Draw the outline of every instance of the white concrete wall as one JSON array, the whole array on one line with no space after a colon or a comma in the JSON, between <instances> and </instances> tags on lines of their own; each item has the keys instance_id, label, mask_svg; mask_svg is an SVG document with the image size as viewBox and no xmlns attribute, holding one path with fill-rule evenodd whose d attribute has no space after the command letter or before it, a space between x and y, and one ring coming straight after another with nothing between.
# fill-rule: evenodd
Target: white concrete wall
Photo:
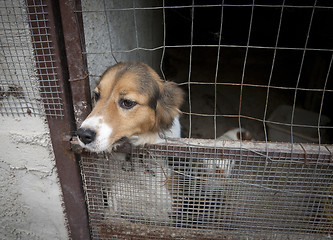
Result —
<instances>
[{"instance_id":1,"label":"white concrete wall","mask_svg":"<svg viewBox=\"0 0 333 240\"><path fill-rule=\"evenodd\" d=\"M61 192L57 176L57 173L49 135L49 131L43 117L0 117L0 134L2 142L0 146L0 233L1 239L67 239L67 231L63 212Z\"/></svg>"},{"instance_id":2,"label":"white concrete wall","mask_svg":"<svg viewBox=\"0 0 333 240\"><path fill-rule=\"evenodd\" d=\"M5 114L0 117L0 134L1 138L0 151L0 239L67 239L68 237L65 218L62 205L62 194L58 180L56 167L47 123L44 117L38 116L9 116ZM10 107L18 112L26 113L28 108L37 113L36 106L40 106L40 111L44 112L40 102L40 95L38 91L38 83L34 67L34 61L31 40L25 14L24 0L7 1L0 0L0 52L0 85L1 89L0 106L0 113L10 112ZM18 95L5 93L12 84L21 87Z\"/></svg>"},{"instance_id":3,"label":"white concrete wall","mask_svg":"<svg viewBox=\"0 0 333 240\"><path fill-rule=\"evenodd\" d=\"M138 48L142 49L153 49L163 45L163 19L162 10L131 10L134 8L158 6L162 5L161 1L152 0L146 1L140 1L126 0L118 1L112 0L108 1L100 0L93 1L87 0L82 0L83 17L85 36L86 49L88 53L87 58L91 84L91 88L93 89L101 74L110 66L116 63L111 53L111 47L118 62L133 61L140 61L152 66L158 73L160 70L160 65L162 53L162 49L157 51L141 50L134 50ZM110 9L127 9L113 11Z\"/></svg>"}]
</instances>

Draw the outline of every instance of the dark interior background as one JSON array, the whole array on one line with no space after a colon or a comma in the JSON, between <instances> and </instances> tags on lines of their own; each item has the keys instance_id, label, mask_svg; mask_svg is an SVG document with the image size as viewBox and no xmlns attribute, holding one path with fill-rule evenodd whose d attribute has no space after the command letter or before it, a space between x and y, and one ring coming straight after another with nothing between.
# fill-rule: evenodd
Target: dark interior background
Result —
<instances>
[{"instance_id":1,"label":"dark interior background","mask_svg":"<svg viewBox=\"0 0 333 240\"><path fill-rule=\"evenodd\" d=\"M242 114L241 126L250 130L255 140L265 140L264 128L262 120L267 119L280 104L293 106L296 97L296 107L319 113L322 106L322 113L333 120L333 114L331 104L333 97L333 92L325 92L322 105L323 91L309 91L305 89L324 89L333 49L333 1L317 1L317 7L313 16L310 34L307 40L307 34L312 14L313 0L299 1L285 1L276 53L274 59L274 52L280 21L282 0L266 1L255 1L250 36L249 46L256 46L249 48L246 57L246 48L248 40L251 19L252 1L224 1L221 45L218 62L218 48L210 45L218 45L220 37L221 17L221 7L213 4L221 4L221 1L194 1L196 7L192 8L192 1L184 1L166 0L165 6L190 6L181 8L167 8L165 12L166 30L166 46L178 46L167 48L163 67L167 79L178 82L187 94L185 103L182 109L185 113L182 118L182 123L185 137L214 138L215 134L214 120L216 124L216 133L217 137L232 128L237 128L239 124L238 119L235 115ZM331 72L325 89L333 90L332 72ZM192 17L193 19L193 38L191 38ZM224 115L214 119L213 114ZM295 92L297 80L299 89ZM280 88L267 88L273 85ZM267 102L267 111L265 116L265 106ZM242 77L244 85L241 89ZM297 4L301 5L306 7L297 7ZM195 113L190 116L187 112ZM273 60L275 65L272 71ZM191 50L190 45L194 45Z\"/></svg>"}]
</instances>

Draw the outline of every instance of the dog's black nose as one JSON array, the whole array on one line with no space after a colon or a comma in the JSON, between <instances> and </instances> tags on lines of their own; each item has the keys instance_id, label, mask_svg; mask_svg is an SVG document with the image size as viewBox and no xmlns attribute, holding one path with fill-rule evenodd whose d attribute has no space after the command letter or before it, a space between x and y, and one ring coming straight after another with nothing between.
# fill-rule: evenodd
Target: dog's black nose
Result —
<instances>
[{"instance_id":1,"label":"dog's black nose","mask_svg":"<svg viewBox=\"0 0 333 240\"><path fill-rule=\"evenodd\" d=\"M79 138L84 144L88 144L94 141L95 140L96 132L90 129L79 128L77 131L77 134Z\"/></svg>"}]
</instances>

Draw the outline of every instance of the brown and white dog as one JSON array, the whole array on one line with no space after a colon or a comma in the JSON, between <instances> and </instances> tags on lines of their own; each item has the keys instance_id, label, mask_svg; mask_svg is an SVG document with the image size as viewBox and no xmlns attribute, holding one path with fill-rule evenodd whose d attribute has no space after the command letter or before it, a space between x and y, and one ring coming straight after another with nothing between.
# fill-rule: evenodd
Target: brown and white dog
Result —
<instances>
[{"instance_id":1,"label":"brown and white dog","mask_svg":"<svg viewBox=\"0 0 333 240\"><path fill-rule=\"evenodd\" d=\"M162 135L172 138L180 138L179 109L183 101L183 92L175 83L162 81L156 72L145 64L136 62L116 64L105 71L94 91L95 107L77 131L80 145L89 150L95 152L111 151L119 145L126 141L136 145L164 142ZM141 220L158 222L168 224L174 221L175 216L183 216L175 212L190 211L194 209L209 214L211 210L206 211L199 208L197 199L201 199L200 194L204 194L206 201L224 201L221 192L225 187L226 179L233 165L233 160L216 158L206 159L191 159L191 164L186 163L187 159L179 159L175 158L171 161L176 161L172 167L167 157L153 155L146 159L140 159L135 155L128 161L122 153L112 153L112 161L106 161L105 165L112 174L102 181L105 186L103 191L104 202L108 207L106 214L123 218L134 217ZM188 189L197 189L192 193L188 195ZM104 176L105 172L101 171L99 176ZM187 166L197 166L189 170ZM125 167L129 161L130 167ZM128 189L133 189L129 194ZM213 209L217 209L216 203Z\"/></svg>"},{"instance_id":2,"label":"brown and white dog","mask_svg":"<svg viewBox=\"0 0 333 240\"><path fill-rule=\"evenodd\" d=\"M183 101L183 92L175 83L162 81L156 72L146 64L138 62L131 62L127 63L119 63L107 69L102 76L98 85L94 90L94 98L95 106L90 114L83 122L77 133L80 145L89 150L95 152L99 152L111 150L125 141L129 141L131 144L136 145L158 143L162 141L161 134L166 137L179 138L180 136L179 109Z\"/></svg>"}]
</instances>

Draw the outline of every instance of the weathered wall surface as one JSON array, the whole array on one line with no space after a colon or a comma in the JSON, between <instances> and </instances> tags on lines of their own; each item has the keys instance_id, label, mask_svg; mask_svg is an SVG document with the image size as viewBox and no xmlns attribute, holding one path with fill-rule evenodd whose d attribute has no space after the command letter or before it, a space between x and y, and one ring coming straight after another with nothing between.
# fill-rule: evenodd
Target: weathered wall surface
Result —
<instances>
[{"instance_id":1,"label":"weathered wall surface","mask_svg":"<svg viewBox=\"0 0 333 240\"><path fill-rule=\"evenodd\" d=\"M153 11L138 10L134 10L134 7L141 7L162 6L162 1L134 1L130 0L116 1L111 1L95 0L97 1L82 0L83 18L87 56L91 85L92 90L102 74L109 66L114 65L116 62L140 61L149 65L159 73L162 53L162 49L155 51L148 50L158 48L163 45L163 15L162 10L158 9ZM112 9L124 9L115 11Z\"/></svg>"},{"instance_id":2,"label":"weathered wall surface","mask_svg":"<svg viewBox=\"0 0 333 240\"><path fill-rule=\"evenodd\" d=\"M60 185L58 181L56 167L50 139L48 126L44 116L39 115L43 113L38 85L31 40L24 1L20 0L10 1L0 0L0 113L0 134L1 138L0 151L0 239L68 239L65 217L63 211Z\"/></svg>"},{"instance_id":3,"label":"weathered wall surface","mask_svg":"<svg viewBox=\"0 0 333 240\"><path fill-rule=\"evenodd\" d=\"M0 207L0 235L5 239L67 239L67 231L63 211L60 187L58 182L55 164L47 126L43 118L37 117L0 117L0 123L1 127L0 132L2 143L0 146Z\"/></svg>"}]
</instances>

